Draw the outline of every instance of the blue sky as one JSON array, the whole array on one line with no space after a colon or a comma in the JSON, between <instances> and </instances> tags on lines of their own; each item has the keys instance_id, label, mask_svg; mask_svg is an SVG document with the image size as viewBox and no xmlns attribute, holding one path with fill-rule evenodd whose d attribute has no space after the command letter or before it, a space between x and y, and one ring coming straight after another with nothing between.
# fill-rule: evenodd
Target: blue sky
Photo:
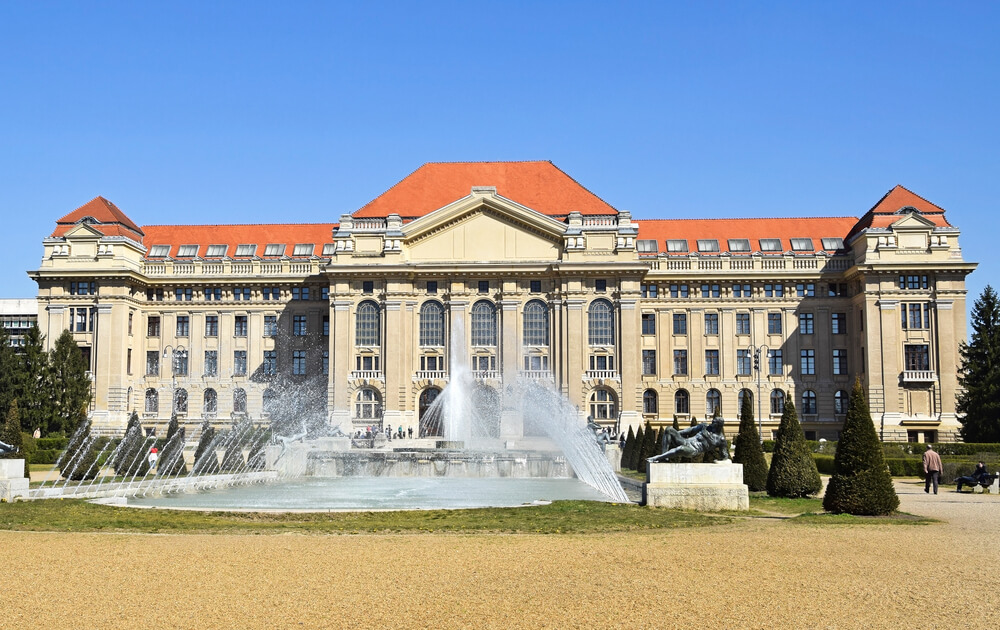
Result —
<instances>
[{"instance_id":1,"label":"blue sky","mask_svg":"<svg viewBox=\"0 0 1000 630\"><path fill-rule=\"evenodd\" d=\"M998 280L992 189L1000 166L997 114L1000 91L1000 3L759 3L417 2L383 3L244 3L4 2L0 8L0 205L11 241L1 251L0 297L34 296L35 286L23 272L39 265L42 238L51 232L56 219L99 194L112 200L139 224L325 222L358 208L426 161L549 159L619 209L647 217L859 216L897 183L946 208L949 220L961 228L965 258L981 264L969 280L970 299Z\"/></svg>"}]
</instances>

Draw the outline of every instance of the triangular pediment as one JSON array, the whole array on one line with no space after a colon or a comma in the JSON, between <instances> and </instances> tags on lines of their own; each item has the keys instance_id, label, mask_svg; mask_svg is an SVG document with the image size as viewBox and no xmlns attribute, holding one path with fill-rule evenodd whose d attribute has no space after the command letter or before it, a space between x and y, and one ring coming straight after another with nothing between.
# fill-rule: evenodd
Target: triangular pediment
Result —
<instances>
[{"instance_id":1,"label":"triangular pediment","mask_svg":"<svg viewBox=\"0 0 1000 630\"><path fill-rule=\"evenodd\" d=\"M470 261L553 260L558 259L561 251L565 224L490 192L475 192L469 196L407 224L402 229L405 246L411 260L466 260Z\"/></svg>"},{"instance_id":2,"label":"triangular pediment","mask_svg":"<svg viewBox=\"0 0 1000 630\"><path fill-rule=\"evenodd\" d=\"M100 238L104 236L104 234L90 224L86 223L80 223L69 229L63 236L68 239L77 238L82 238L86 239L91 238Z\"/></svg>"},{"instance_id":3,"label":"triangular pediment","mask_svg":"<svg viewBox=\"0 0 1000 630\"><path fill-rule=\"evenodd\" d=\"M921 229L935 228L935 223L917 213L908 213L903 215L900 219L891 224L892 230Z\"/></svg>"}]
</instances>

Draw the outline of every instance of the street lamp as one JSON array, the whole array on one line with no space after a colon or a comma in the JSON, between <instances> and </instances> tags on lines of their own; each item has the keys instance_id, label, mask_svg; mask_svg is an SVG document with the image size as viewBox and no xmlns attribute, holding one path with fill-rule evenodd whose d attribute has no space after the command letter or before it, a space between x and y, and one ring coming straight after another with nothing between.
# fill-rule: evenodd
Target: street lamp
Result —
<instances>
[{"instance_id":1,"label":"street lamp","mask_svg":"<svg viewBox=\"0 0 1000 630\"><path fill-rule=\"evenodd\" d=\"M760 346L755 347L751 345L748 349L748 352L752 352L753 356L753 366L756 373L756 379L758 415L758 426L759 438L762 444L764 438L762 428L762 412L761 389L761 363L762 353L766 360L769 347L762 343Z\"/></svg>"}]
</instances>

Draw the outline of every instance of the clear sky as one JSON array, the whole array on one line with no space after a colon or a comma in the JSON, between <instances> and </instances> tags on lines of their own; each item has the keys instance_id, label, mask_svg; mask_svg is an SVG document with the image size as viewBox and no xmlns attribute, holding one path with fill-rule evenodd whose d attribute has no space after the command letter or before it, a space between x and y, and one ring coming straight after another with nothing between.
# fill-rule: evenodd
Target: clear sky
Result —
<instances>
[{"instance_id":1,"label":"clear sky","mask_svg":"<svg viewBox=\"0 0 1000 630\"><path fill-rule=\"evenodd\" d=\"M998 280L996 210L992 194L1000 164L1000 4L983 2L731 2L508 2L456 2L0 2L0 207L9 241L1 250L0 297L33 297L36 287L23 272L40 264L42 238L52 232L56 219L100 194L113 201L139 224L326 222L359 208L426 161L550 160L608 202L639 217L859 216L899 183L946 209L950 221L961 228L965 258L981 264L969 280L970 299Z\"/></svg>"}]
</instances>

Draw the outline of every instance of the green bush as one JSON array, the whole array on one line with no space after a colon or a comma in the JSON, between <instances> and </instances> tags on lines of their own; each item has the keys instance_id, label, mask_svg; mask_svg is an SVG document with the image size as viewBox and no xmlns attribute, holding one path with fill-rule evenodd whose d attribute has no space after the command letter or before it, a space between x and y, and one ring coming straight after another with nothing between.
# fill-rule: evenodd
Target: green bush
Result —
<instances>
[{"instance_id":1,"label":"green bush","mask_svg":"<svg viewBox=\"0 0 1000 630\"><path fill-rule=\"evenodd\" d=\"M761 447L759 436L755 422L750 396L744 396L741 412L741 419L738 433L734 441L734 447L733 462L743 464L743 478L750 491L755 492L766 490L768 466Z\"/></svg>"},{"instance_id":2,"label":"green bush","mask_svg":"<svg viewBox=\"0 0 1000 630\"><path fill-rule=\"evenodd\" d=\"M36 444L38 450L63 450L68 446L69 438L65 437L48 437L46 438L39 438L35 440Z\"/></svg>"},{"instance_id":3,"label":"green bush","mask_svg":"<svg viewBox=\"0 0 1000 630\"><path fill-rule=\"evenodd\" d=\"M36 450L32 458L32 463L37 464L55 464L63 451L53 449L51 450L47 449L45 450Z\"/></svg>"},{"instance_id":4,"label":"green bush","mask_svg":"<svg viewBox=\"0 0 1000 630\"><path fill-rule=\"evenodd\" d=\"M851 395L849 406L835 457L834 472L828 484L823 503L824 509L830 512L857 515L888 515L899 507L899 499L894 490L890 474L891 464L887 466L860 381L856 379Z\"/></svg>"},{"instance_id":5,"label":"green bush","mask_svg":"<svg viewBox=\"0 0 1000 630\"><path fill-rule=\"evenodd\" d=\"M830 455L814 453L812 456L817 466L817 469L820 474L828 475L832 475L834 471L834 456Z\"/></svg>"},{"instance_id":6,"label":"green bush","mask_svg":"<svg viewBox=\"0 0 1000 630\"><path fill-rule=\"evenodd\" d=\"M787 398L777 435L774 453L768 474L766 488L769 496L793 498L804 497L817 493L823 487L816 464L808 447L792 401Z\"/></svg>"}]
</instances>

